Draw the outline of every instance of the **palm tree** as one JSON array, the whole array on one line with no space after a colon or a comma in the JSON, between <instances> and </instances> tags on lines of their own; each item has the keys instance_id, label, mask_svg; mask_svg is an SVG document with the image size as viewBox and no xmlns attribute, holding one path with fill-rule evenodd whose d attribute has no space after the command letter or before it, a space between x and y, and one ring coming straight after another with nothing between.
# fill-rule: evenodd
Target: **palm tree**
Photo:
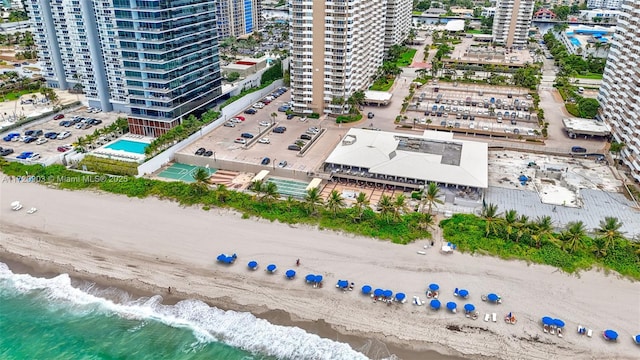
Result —
<instances>
[{"instance_id":1,"label":"palm tree","mask_svg":"<svg viewBox=\"0 0 640 360\"><path fill-rule=\"evenodd\" d=\"M594 231L599 239L600 238L604 241L604 245L605 249L611 248L615 243L617 241L623 238L623 232L619 231L623 224L619 219L614 217L606 217L601 222L600 220L599 227L594 229Z\"/></svg>"},{"instance_id":2,"label":"palm tree","mask_svg":"<svg viewBox=\"0 0 640 360\"><path fill-rule=\"evenodd\" d=\"M259 197L263 192L265 188L264 180L257 180L253 181L250 187L251 190L256 193L256 196Z\"/></svg>"},{"instance_id":3,"label":"palm tree","mask_svg":"<svg viewBox=\"0 0 640 360\"><path fill-rule=\"evenodd\" d=\"M523 235L531 233L530 232L529 221L529 217L525 215L521 215L517 220L515 225L517 230L516 233L516 237L515 242L519 242Z\"/></svg>"},{"instance_id":4,"label":"palm tree","mask_svg":"<svg viewBox=\"0 0 640 360\"><path fill-rule=\"evenodd\" d=\"M504 224L503 222L505 232L507 236L507 240L511 240L511 237L515 230L518 217L517 212L517 211L512 209L507 211L504 214Z\"/></svg>"},{"instance_id":5,"label":"palm tree","mask_svg":"<svg viewBox=\"0 0 640 360\"><path fill-rule=\"evenodd\" d=\"M418 223L418 228L421 230L426 231L433 228L435 224L435 219L432 214L428 213L419 213L418 216L419 216Z\"/></svg>"},{"instance_id":6,"label":"palm tree","mask_svg":"<svg viewBox=\"0 0 640 360\"><path fill-rule=\"evenodd\" d=\"M215 191L215 197L217 201L221 203L225 203L229 196L229 191L225 185L223 184L218 184Z\"/></svg>"},{"instance_id":7,"label":"palm tree","mask_svg":"<svg viewBox=\"0 0 640 360\"><path fill-rule=\"evenodd\" d=\"M262 189L263 194L261 199L268 204L270 204L277 199L278 199L279 195L278 189L276 184L272 182L268 182L265 184L263 184Z\"/></svg>"},{"instance_id":8,"label":"palm tree","mask_svg":"<svg viewBox=\"0 0 640 360\"><path fill-rule=\"evenodd\" d=\"M330 193L328 200L327 198L327 207L332 213L333 211L334 218L337 214L337 211L345 206L345 204L341 194L338 191L334 190Z\"/></svg>"},{"instance_id":9,"label":"palm tree","mask_svg":"<svg viewBox=\"0 0 640 360\"><path fill-rule=\"evenodd\" d=\"M382 216L387 222L388 224L389 220L389 214L393 213L394 211L394 205L391 199L388 195L382 195L382 196L377 205L378 208Z\"/></svg>"},{"instance_id":10,"label":"palm tree","mask_svg":"<svg viewBox=\"0 0 640 360\"><path fill-rule=\"evenodd\" d=\"M425 191L423 190L421 201L423 208L426 203L428 207L428 212L431 213L434 206L438 204L444 204L444 202L439 199L440 194L440 190L437 184L431 181Z\"/></svg>"},{"instance_id":11,"label":"palm tree","mask_svg":"<svg viewBox=\"0 0 640 360\"><path fill-rule=\"evenodd\" d=\"M193 177L195 181L194 186L194 187L197 191L201 193L205 191L208 187L208 180L210 176L209 172L205 169L201 167L200 167L193 173Z\"/></svg>"},{"instance_id":12,"label":"palm tree","mask_svg":"<svg viewBox=\"0 0 640 360\"><path fill-rule=\"evenodd\" d=\"M617 167L622 149L625 147L625 143L622 143L614 141L610 144L610 152L615 155L615 162L614 166Z\"/></svg>"},{"instance_id":13,"label":"palm tree","mask_svg":"<svg viewBox=\"0 0 640 360\"><path fill-rule=\"evenodd\" d=\"M324 204L322 197L321 199L319 188L315 187L308 190L305 196L305 203L307 207L308 214L315 214L320 206Z\"/></svg>"},{"instance_id":14,"label":"palm tree","mask_svg":"<svg viewBox=\"0 0 640 360\"><path fill-rule=\"evenodd\" d=\"M356 198L356 200L353 206L353 209L354 207L356 213L354 217L354 220L360 220L364 212L365 207L369 206L369 200L364 192L360 192Z\"/></svg>"},{"instance_id":15,"label":"palm tree","mask_svg":"<svg viewBox=\"0 0 640 360\"><path fill-rule=\"evenodd\" d=\"M542 241L548 241L554 244L558 243L554 233L553 223L550 216L543 216L537 218L535 222L532 226L532 238L535 242L536 248L540 248Z\"/></svg>"},{"instance_id":16,"label":"palm tree","mask_svg":"<svg viewBox=\"0 0 640 360\"><path fill-rule=\"evenodd\" d=\"M272 123L275 123L277 118L277 114L278 115L276 112L272 112L270 115L272 119Z\"/></svg>"},{"instance_id":17,"label":"palm tree","mask_svg":"<svg viewBox=\"0 0 640 360\"><path fill-rule=\"evenodd\" d=\"M481 215L484 219L486 224L485 233L485 237L488 237L490 233L497 234L497 228L500 223L500 215L498 212L498 208L496 204L489 203L484 206L482 210Z\"/></svg>"},{"instance_id":18,"label":"palm tree","mask_svg":"<svg viewBox=\"0 0 640 360\"><path fill-rule=\"evenodd\" d=\"M586 232L584 224L581 220L576 222L569 222L566 227L565 231L561 232L561 237L563 250L567 250L571 253L573 253L580 249L584 247L583 240L586 235Z\"/></svg>"},{"instance_id":19,"label":"palm tree","mask_svg":"<svg viewBox=\"0 0 640 360\"><path fill-rule=\"evenodd\" d=\"M354 113L358 113L359 109L359 105L360 106L364 103L365 97L364 92L360 90L358 90L353 93L349 98L347 102L351 107L351 111Z\"/></svg>"},{"instance_id":20,"label":"palm tree","mask_svg":"<svg viewBox=\"0 0 640 360\"><path fill-rule=\"evenodd\" d=\"M408 207L406 199L406 196L402 194L399 194L394 200L393 204L393 208L394 218L399 219L400 219L401 214L408 212Z\"/></svg>"}]
</instances>

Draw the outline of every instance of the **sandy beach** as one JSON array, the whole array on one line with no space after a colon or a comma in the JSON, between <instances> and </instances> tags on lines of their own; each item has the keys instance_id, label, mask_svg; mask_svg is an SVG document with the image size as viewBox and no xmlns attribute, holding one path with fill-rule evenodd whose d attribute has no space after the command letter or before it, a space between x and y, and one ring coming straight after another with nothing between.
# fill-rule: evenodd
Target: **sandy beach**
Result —
<instances>
[{"instance_id":1,"label":"sandy beach","mask_svg":"<svg viewBox=\"0 0 640 360\"><path fill-rule=\"evenodd\" d=\"M404 246L376 240L253 219L244 219L238 214L224 210L205 210L156 199L139 199L96 192L64 191L33 184L1 183L0 188L0 257L52 272L64 272L105 285L165 295L168 287L173 288L171 298L197 298L219 308L251 312L276 324L295 325L335 340L347 342L372 358L382 358L394 353L403 359L438 359L434 352L466 358L523 359L637 359L640 349L630 337L640 332L640 284L603 271L592 271L569 275L551 267L457 253L443 256L436 248L424 249L426 241ZM460 309L465 302L452 295L454 287L470 290L469 301L480 311L480 320L464 318L463 311L453 314L444 309L436 312L425 306L412 306L411 297L418 294L424 302L427 285L433 282L441 284L441 302L456 301ZM360 287L365 284L408 294L408 303L388 306L360 294ZM543 333L539 319L546 314L566 321L565 336L561 338ZM303 278L308 273L323 274L326 286L315 289L305 283ZM214 260L219 253L237 253L238 261L232 266L221 266ZM481 294L499 293L503 299L501 306L480 301ZM354 291L342 292L333 286L339 278L356 283ZM621 334L617 343L604 341L601 332L610 328ZM593 337L580 336L575 332L578 323L594 330ZM510 311L518 317L517 325L508 325L502 319ZM259 261L261 268L253 273L245 266L249 260ZM286 280L283 272L291 268L298 272L298 279ZM26 208L16 213L8 205L16 199ZM278 264L278 271L272 275L262 270L270 263ZM497 323L483 321L484 314L496 312ZM25 213L31 207L39 208L35 215ZM294 266L297 258L301 260L300 267Z\"/></svg>"}]
</instances>

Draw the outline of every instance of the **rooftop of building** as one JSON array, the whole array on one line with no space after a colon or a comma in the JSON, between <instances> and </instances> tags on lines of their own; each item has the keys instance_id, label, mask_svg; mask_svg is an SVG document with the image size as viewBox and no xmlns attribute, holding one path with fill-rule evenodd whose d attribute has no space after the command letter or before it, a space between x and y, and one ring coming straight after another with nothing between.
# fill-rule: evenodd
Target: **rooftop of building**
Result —
<instances>
[{"instance_id":1,"label":"rooftop of building","mask_svg":"<svg viewBox=\"0 0 640 360\"><path fill-rule=\"evenodd\" d=\"M465 21L463 20L451 20L449 21L448 21L445 27L446 32L447 31L454 32L463 31L465 27Z\"/></svg>"},{"instance_id":2,"label":"rooftop of building","mask_svg":"<svg viewBox=\"0 0 640 360\"><path fill-rule=\"evenodd\" d=\"M370 173L380 174L447 184L484 188L488 187L488 149L486 143L453 139L453 134L431 131L427 130L421 135L399 133L361 129L350 129L326 160L327 163L368 169Z\"/></svg>"},{"instance_id":3,"label":"rooftop of building","mask_svg":"<svg viewBox=\"0 0 640 360\"><path fill-rule=\"evenodd\" d=\"M566 130L575 134L587 135L602 136L606 136L610 134L610 128L603 122L592 119L578 118L563 118L563 124Z\"/></svg>"}]
</instances>

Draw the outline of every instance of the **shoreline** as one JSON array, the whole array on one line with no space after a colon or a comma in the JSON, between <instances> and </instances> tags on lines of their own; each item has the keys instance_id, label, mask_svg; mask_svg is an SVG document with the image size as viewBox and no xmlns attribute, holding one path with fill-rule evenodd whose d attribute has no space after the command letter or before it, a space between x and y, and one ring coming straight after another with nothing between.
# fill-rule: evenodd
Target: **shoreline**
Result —
<instances>
[{"instance_id":1,"label":"shoreline","mask_svg":"<svg viewBox=\"0 0 640 360\"><path fill-rule=\"evenodd\" d=\"M551 267L470 254L441 255L436 248L426 249L426 255L415 255L427 241L406 245L319 230L307 226L275 223L257 219L242 219L240 215L221 209L208 211L154 198L139 199L99 192L57 190L34 184L3 184L0 189L28 206L37 206L38 212L32 215L13 211L7 206L0 207L0 253L15 254L6 258L33 266L35 272L68 273L72 277L122 289L136 295L161 294L168 300L166 290L171 285L175 301L185 298L197 299L224 310L247 311L274 324L297 326L326 338L350 343L356 351L364 339L405 359L424 359L427 350L470 359L586 359L599 358L634 359L638 348L627 335L638 333L637 321L640 317L640 284L606 272L593 270L569 275ZM516 326L470 319L442 310L438 312L409 304L385 306L359 294L360 285L367 284L425 298L426 285L432 282L441 284L441 301L462 301L450 295L454 287L465 287L471 292L470 300L481 313L497 312L501 321L504 313L513 312L519 318ZM563 339L543 334L539 319L546 315L562 318L568 325ZM245 264L250 260L258 260L261 269L271 262L278 265L277 275L248 271ZM307 273L324 274L326 285L323 289L313 289L301 279ZM221 253L238 253L238 262L230 267L216 263L215 257ZM480 301L480 293L495 292L503 296L503 305L492 305ZM339 278L356 282L356 291L343 293L332 287ZM618 343L605 342L598 333L607 328L614 328L621 334ZM595 336L590 339L574 334L577 323L592 328ZM287 280L282 276L288 265L298 271L297 280ZM300 268L294 266L295 258L301 258Z\"/></svg>"},{"instance_id":2,"label":"shoreline","mask_svg":"<svg viewBox=\"0 0 640 360\"><path fill-rule=\"evenodd\" d=\"M400 360L422 359L431 360L461 360L470 359L459 355L454 355L454 350L449 350L449 356L427 347L420 349L408 349L392 342L385 342L367 337L361 334L342 332L333 328L332 325L322 320L314 322L300 319L294 321L291 315L285 311L277 309L256 313L246 309L240 310L238 304L228 303L219 303L206 298L202 298L197 294L192 294L184 292L176 292L168 293L168 289L164 289L142 282L132 285L129 280L125 281L119 279L107 278L99 274L91 274L83 272L78 272L70 266L66 266L47 261L36 260L12 253L6 252L4 248L0 245L0 263L5 263L14 274L27 274L35 277L52 278L62 274L68 274L75 288L79 284L91 283L101 289L114 288L127 293L134 299L145 298L158 295L162 296L162 305L174 305L182 300L197 299L202 301L213 307L226 311L234 311L249 312L258 318L265 320L275 325L301 328L307 332L330 340L348 343L355 351L365 346L395 355ZM486 359L483 357L475 357L474 359Z\"/></svg>"}]
</instances>

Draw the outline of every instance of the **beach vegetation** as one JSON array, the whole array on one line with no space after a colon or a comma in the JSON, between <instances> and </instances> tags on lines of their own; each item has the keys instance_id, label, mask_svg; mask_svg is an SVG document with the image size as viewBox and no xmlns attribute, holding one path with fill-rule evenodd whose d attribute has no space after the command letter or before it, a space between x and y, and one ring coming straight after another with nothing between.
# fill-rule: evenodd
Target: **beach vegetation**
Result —
<instances>
[{"instance_id":1,"label":"beach vegetation","mask_svg":"<svg viewBox=\"0 0 640 360\"><path fill-rule=\"evenodd\" d=\"M480 216L469 214L456 214L440 223L445 240L456 244L461 251L497 256L506 259L518 259L534 263L550 265L571 273L596 267L615 271L625 276L640 280L640 245L636 242L626 239L620 229L623 225L617 218L607 217L601 221L599 227L589 230L582 221L571 222L560 229L554 227L551 217L543 216L532 219L518 214L516 210L508 210L501 214L496 204L486 204Z\"/></svg>"},{"instance_id":2,"label":"beach vegetation","mask_svg":"<svg viewBox=\"0 0 640 360\"><path fill-rule=\"evenodd\" d=\"M147 158L151 158L168 148L185 139L198 131L203 127L218 119L220 117L220 113L212 110L208 110L197 119L193 114L183 120L181 124L169 130L165 133L154 139L145 149L145 154Z\"/></svg>"}]
</instances>

